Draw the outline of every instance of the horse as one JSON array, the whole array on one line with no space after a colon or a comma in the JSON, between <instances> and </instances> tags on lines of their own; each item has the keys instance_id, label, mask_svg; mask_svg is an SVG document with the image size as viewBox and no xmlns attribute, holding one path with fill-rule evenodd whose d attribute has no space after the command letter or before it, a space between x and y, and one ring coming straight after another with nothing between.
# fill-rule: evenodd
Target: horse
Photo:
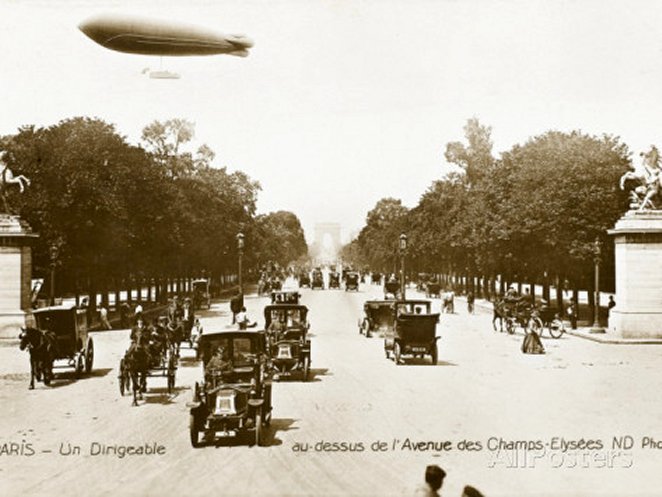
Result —
<instances>
[{"instance_id":1,"label":"horse","mask_svg":"<svg viewBox=\"0 0 662 497\"><path fill-rule=\"evenodd\" d=\"M54 333L50 331L43 331L32 327L22 328L19 336L20 342L19 349L23 350L27 349L30 354L31 375L29 389L34 389L34 380L42 381L42 375L44 384L48 386L53 378L53 362L56 356L56 337Z\"/></svg>"},{"instance_id":2,"label":"horse","mask_svg":"<svg viewBox=\"0 0 662 497\"><path fill-rule=\"evenodd\" d=\"M492 323L494 331L497 331L503 332L503 320L507 317L508 313L508 309L503 299L499 299L493 303L493 314ZM496 321L499 320L499 329L497 330Z\"/></svg>"},{"instance_id":3,"label":"horse","mask_svg":"<svg viewBox=\"0 0 662 497\"><path fill-rule=\"evenodd\" d=\"M16 184L19 186L20 194L24 192L26 187L30 185L30 181L25 175L15 175L4 161L0 157L0 165L1 169L0 176L0 195L2 198L6 213L11 211L8 204L5 192L7 186Z\"/></svg>"},{"instance_id":4,"label":"horse","mask_svg":"<svg viewBox=\"0 0 662 497\"><path fill-rule=\"evenodd\" d=\"M637 206L639 211L656 208L652 200L656 196L662 191L662 169L660 166L660 154L655 146L652 146L648 153L639 153L643 158L642 162L644 167L643 172L639 172L634 168L621 176L619 183L621 190L624 190L626 181L636 181L638 184L630 193L632 203Z\"/></svg>"},{"instance_id":5,"label":"horse","mask_svg":"<svg viewBox=\"0 0 662 497\"><path fill-rule=\"evenodd\" d=\"M151 359L148 351L149 343L149 332L145 328L143 333L142 329L136 336L136 339L131 344L129 348L124 355L123 364L127 368L132 385L133 397L133 406L138 406L138 400L143 400L143 393L146 392L146 381L149 365Z\"/></svg>"}]
</instances>

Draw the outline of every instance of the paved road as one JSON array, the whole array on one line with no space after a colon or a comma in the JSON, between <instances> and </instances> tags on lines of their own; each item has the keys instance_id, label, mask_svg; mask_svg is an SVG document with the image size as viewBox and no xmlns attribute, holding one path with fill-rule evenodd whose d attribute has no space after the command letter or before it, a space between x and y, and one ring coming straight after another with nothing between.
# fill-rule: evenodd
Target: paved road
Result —
<instances>
[{"instance_id":1,"label":"paved road","mask_svg":"<svg viewBox=\"0 0 662 497\"><path fill-rule=\"evenodd\" d=\"M519 352L522 336L493 333L488 313L467 316L463 308L454 315L441 315L438 365L432 368L427 361L397 367L385 359L381 339L359 336L356 325L364 299L380 294L378 288L363 284L360 293L302 290L303 301L310 309L313 380L307 383L291 381L274 384L274 417L266 448L226 444L194 450L189 446L187 401L191 398L190 387L202 373L191 352L184 348L174 396L167 395L164 380L150 379L148 398L138 407L132 407L129 397L119 397L116 368L129 340L127 330L94 333L96 354L94 375L77 381L66 372L49 389L40 383L35 391L28 391L28 359L12 344L0 344L0 450L0 492L4 495L274 495L409 495L421 479L425 465L436 462L448 472L443 495L458 497L464 484L473 484L489 495L629 495L658 494L662 479L658 471L662 450L639 448L644 435L662 440L659 361L662 349L654 346L606 346L571 337L544 340L546 356L524 356ZM489 449L501 440L549 444L554 436L567 440L602 440L609 463L577 461L573 468L572 456L549 450L495 452ZM107 445L163 444L165 455L144 456L89 455L92 443ZM228 303L217 303L201 319L206 331L221 327L229 321ZM633 435L637 446L632 450L612 451L612 436ZM26 442L36 454L30 456L7 455L8 444ZM248 298L249 315L259 316L266 298ZM462 440L480 442L482 451L459 450ZM433 448L415 450L408 442L436 442ZM71 445L82 447L79 455L59 455ZM386 451L372 451L373 443L382 441ZM307 452L294 451L308 444Z\"/></svg>"}]
</instances>

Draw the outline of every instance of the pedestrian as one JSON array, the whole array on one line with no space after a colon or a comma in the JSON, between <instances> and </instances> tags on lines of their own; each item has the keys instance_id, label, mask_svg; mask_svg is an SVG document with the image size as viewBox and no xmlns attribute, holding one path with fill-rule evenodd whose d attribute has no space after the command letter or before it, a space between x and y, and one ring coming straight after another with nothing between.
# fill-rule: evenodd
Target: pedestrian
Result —
<instances>
[{"instance_id":1,"label":"pedestrian","mask_svg":"<svg viewBox=\"0 0 662 497\"><path fill-rule=\"evenodd\" d=\"M484 497L483 494L474 487L469 485L468 485L464 487L462 497Z\"/></svg>"},{"instance_id":2,"label":"pedestrian","mask_svg":"<svg viewBox=\"0 0 662 497\"><path fill-rule=\"evenodd\" d=\"M243 294L239 293L233 297L230 302L230 306L232 314L232 324L235 324L237 321L237 315L241 310L244 303Z\"/></svg>"},{"instance_id":3,"label":"pedestrian","mask_svg":"<svg viewBox=\"0 0 662 497\"><path fill-rule=\"evenodd\" d=\"M139 303L138 303L135 308L134 315L134 319L137 323L138 319L142 320L143 318L143 306Z\"/></svg>"},{"instance_id":4,"label":"pedestrian","mask_svg":"<svg viewBox=\"0 0 662 497\"><path fill-rule=\"evenodd\" d=\"M609 296L608 309L608 315L610 315L611 309L616 306L616 303L613 295L611 295Z\"/></svg>"},{"instance_id":5,"label":"pedestrian","mask_svg":"<svg viewBox=\"0 0 662 497\"><path fill-rule=\"evenodd\" d=\"M416 497L439 497L439 489L443 486L443 481L446 475L445 471L437 465L427 465L425 473L425 484L418 487L415 493Z\"/></svg>"},{"instance_id":6,"label":"pedestrian","mask_svg":"<svg viewBox=\"0 0 662 497\"><path fill-rule=\"evenodd\" d=\"M108 311L104 305L101 305L100 309L99 310L99 317L101 328L101 330L112 330L112 327L108 319Z\"/></svg>"},{"instance_id":7,"label":"pedestrian","mask_svg":"<svg viewBox=\"0 0 662 497\"><path fill-rule=\"evenodd\" d=\"M576 305L572 301L568 307L567 311L571 324L571 328L574 330L578 329L577 328L577 320L578 318Z\"/></svg>"},{"instance_id":8,"label":"pedestrian","mask_svg":"<svg viewBox=\"0 0 662 497\"><path fill-rule=\"evenodd\" d=\"M468 313L470 314L474 314L474 303L475 299L474 295L472 291L469 291L466 298L467 300Z\"/></svg>"},{"instance_id":9,"label":"pedestrian","mask_svg":"<svg viewBox=\"0 0 662 497\"><path fill-rule=\"evenodd\" d=\"M240 311L236 316L236 322L241 330L244 330L250 327L254 327L256 323L251 323L247 315L245 307L242 307Z\"/></svg>"},{"instance_id":10,"label":"pedestrian","mask_svg":"<svg viewBox=\"0 0 662 497\"><path fill-rule=\"evenodd\" d=\"M126 302L120 304L120 317L121 325L122 329L128 328L130 327L129 318L130 308Z\"/></svg>"}]
</instances>

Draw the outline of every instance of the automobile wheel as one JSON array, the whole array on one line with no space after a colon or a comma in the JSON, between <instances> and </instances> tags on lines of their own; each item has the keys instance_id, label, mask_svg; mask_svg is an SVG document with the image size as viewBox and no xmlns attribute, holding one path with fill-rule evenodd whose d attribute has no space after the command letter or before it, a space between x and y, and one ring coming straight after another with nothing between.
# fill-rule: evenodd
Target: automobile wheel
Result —
<instances>
[{"instance_id":1,"label":"automobile wheel","mask_svg":"<svg viewBox=\"0 0 662 497\"><path fill-rule=\"evenodd\" d=\"M89 375L92 371L94 358L94 347L92 338L89 338L85 352L85 373Z\"/></svg>"},{"instance_id":2,"label":"automobile wheel","mask_svg":"<svg viewBox=\"0 0 662 497\"><path fill-rule=\"evenodd\" d=\"M542 322L539 317L531 317L528 322L527 324L527 328L529 332L534 332L539 336L541 335L543 327Z\"/></svg>"},{"instance_id":3,"label":"automobile wheel","mask_svg":"<svg viewBox=\"0 0 662 497\"><path fill-rule=\"evenodd\" d=\"M309 373L310 359L309 357L305 357L303 363L303 379L304 381L308 381L309 377Z\"/></svg>"},{"instance_id":4,"label":"automobile wheel","mask_svg":"<svg viewBox=\"0 0 662 497\"><path fill-rule=\"evenodd\" d=\"M435 343L432 348L431 355L432 361L432 365L436 366L438 362L438 347L436 343Z\"/></svg>"},{"instance_id":5,"label":"automobile wheel","mask_svg":"<svg viewBox=\"0 0 662 497\"><path fill-rule=\"evenodd\" d=\"M564 325L562 320L555 318L549 325L549 331L551 336L556 339L561 337L565 331Z\"/></svg>"},{"instance_id":6,"label":"automobile wheel","mask_svg":"<svg viewBox=\"0 0 662 497\"><path fill-rule=\"evenodd\" d=\"M202 445L199 440L199 433L198 426L195 415L191 414L189 423L190 433L190 438L191 444L193 448L198 448Z\"/></svg>"},{"instance_id":7,"label":"automobile wheel","mask_svg":"<svg viewBox=\"0 0 662 497\"><path fill-rule=\"evenodd\" d=\"M259 447L260 446L262 445L262 417L260 412L257 412L255 418L255 445Z\"/></svg>"},{"instance_id":8,"label":"automobile wheel","mask_svg":"<svg viewBox=\"0 0 662 497\"><path fill-rule=\"evenodd\" d=\"M401 350L400 346L398 342L396 342L394 346L394 360L396 365L400 365L401 357Z\"/></svg>"},{"instance_id":9,"label":"automobile wheel","mask_svg":"<svg viewBox=\"0 0 662 497\"><path fill-rule=\"evenodd\" d=\"M121 396L124 396L125 388L125 370L124 359L121 359L119 367L119 373L118 377L119 383L119 388Z\"/></svg>"}]
</instances>

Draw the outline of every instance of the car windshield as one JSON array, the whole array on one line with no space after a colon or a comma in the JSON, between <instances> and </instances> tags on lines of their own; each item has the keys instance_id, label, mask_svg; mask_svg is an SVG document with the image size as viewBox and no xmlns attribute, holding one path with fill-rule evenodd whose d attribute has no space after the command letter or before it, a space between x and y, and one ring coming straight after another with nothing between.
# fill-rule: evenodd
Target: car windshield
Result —
<instances>
[{"instance_id":1,"label":"car windshield","mask_svg":"<svg viewBox=\"0 0 662 497\"><path fill-rule=\"evenodd\" d=\"M254 342L250 338L244 337L224 337L211 341L207 341L203 347L203 361L206 365L220 347L231 357L235 367L247 363L248 359L247 355L256 354Z\"/></svg>"}]
</instances>

